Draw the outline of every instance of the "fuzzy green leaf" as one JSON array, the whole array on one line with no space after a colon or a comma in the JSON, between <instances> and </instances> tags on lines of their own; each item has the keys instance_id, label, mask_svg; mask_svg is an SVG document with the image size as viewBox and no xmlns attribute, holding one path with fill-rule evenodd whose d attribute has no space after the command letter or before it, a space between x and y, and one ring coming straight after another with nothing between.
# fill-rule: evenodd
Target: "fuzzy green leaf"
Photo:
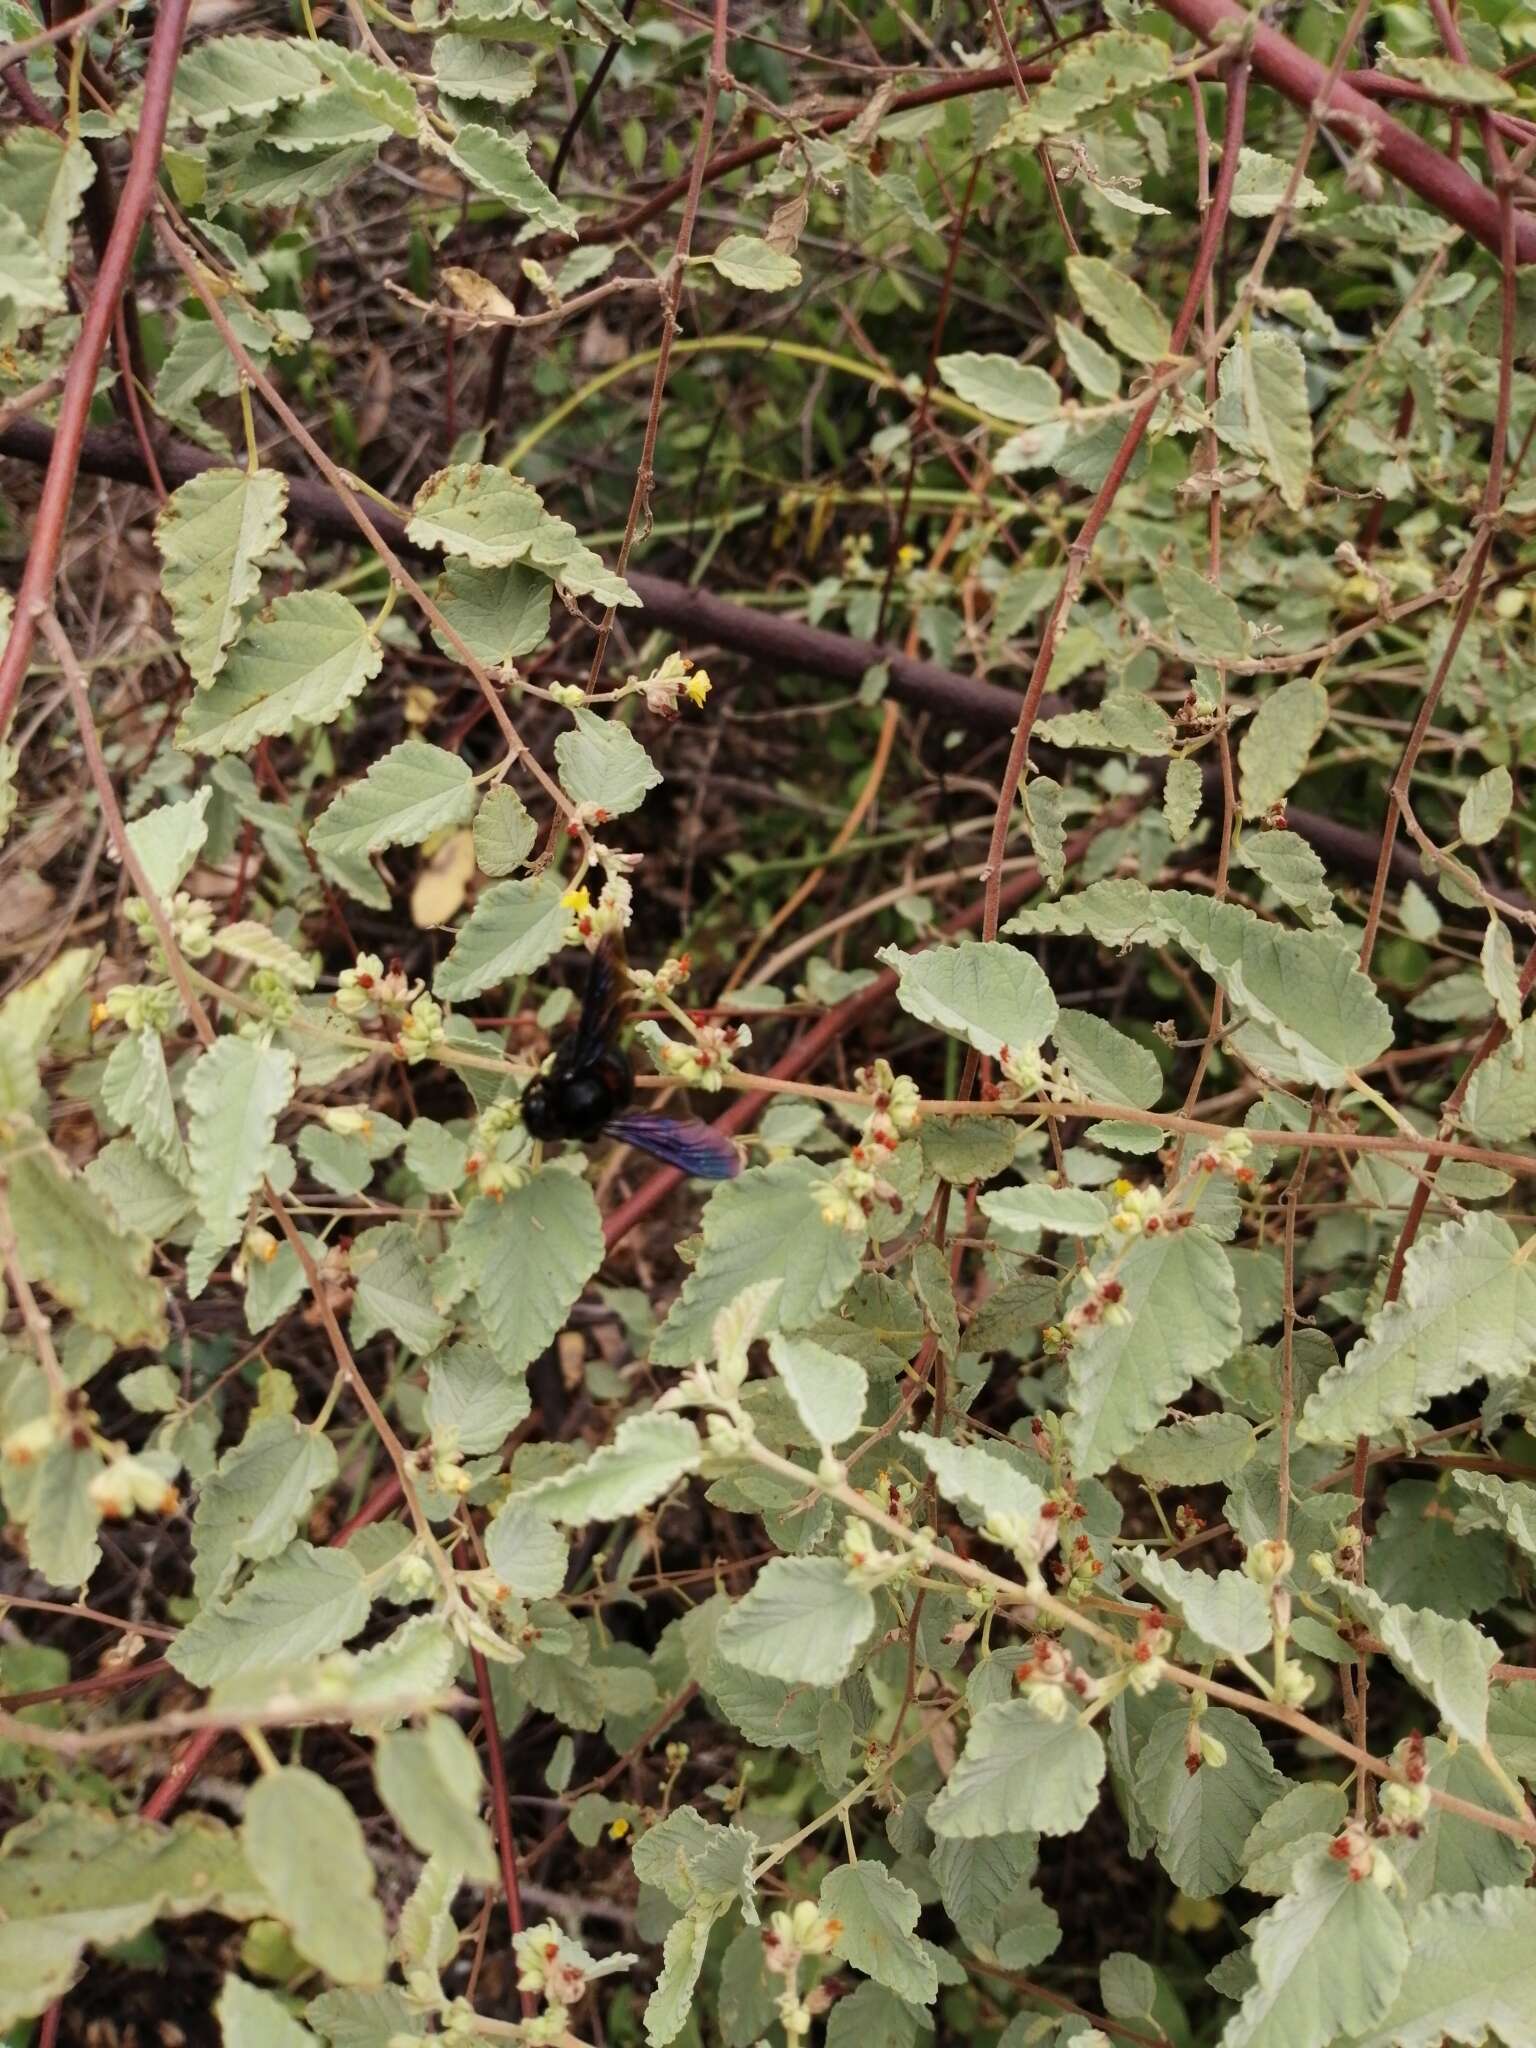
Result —
<instances>
[{"instance_id":1,"label":"fuzzy green leaf","mask_svg":"<svg viewBox=\"0 0 1536 2048\"><path fill-rule=\"evenodd\" d=\"M1121 1319L1102 1318L1077 1333L1068 1355L1070 1409L1067 1430L1075 1467L1083 1475L1104 1472L1159 1421L1165 1408L1195 1379L1217 1371L1237 1347L1242 1329L1233 1272L1218 1243L1197 1226L1136 1241L1117 1263L1114 1274L1122 1286Z\"/></svg>"},{"instance_id":2,"label":"fuzzy green leaf","mask_svg":"<svg viewBox=\"0 0 1536 2048\"><path fill-rule=\"evenodd\" d=\"M1059 1722L1044 1719L1026 1698L985 1705L975 1717L966 1745L945 1786L928 1810L927 1821L936 1836L972 1838L1012 1834L1028 1830L1049 1835L1075 1833L1084 1823L1096 1804L1106 1756L1099 1734L1071 1711Z\"/></svg>"},{"instance_id":3,"label":"fuzzy green leaf","mask_svg":"<svg viewBox=\"0 0 1536 2048\"><path fill-rule=\"evenodd\" d=\"M310 1770L290 1766L259 1777L247 1797L241 1838L247 1858L300 1954L337 1983L367 1986L381 1983L388 1961L385 1924L374 1886L374 1872L360 1823L342 1792Z\"/></svg>"},{"instance_id":4,"label":"fuzzy green leaf","mask_svg":"<svg viewBox=\"0 0 1536 2048\"><path fill-rule=\"evenodd\" d=\"M475 795L470 766L459 756L418 739L407 739L373 762L363 777L342 790L311 828L310 843L316 852L337 859L363 858L392 845L417 845L440 829L464 823L474 809Z\"/></svg>"},{"instance_id":5,"label":"fuzzy green leaf","mask_svg":"<svg viewBox=\"0 0 1536 2048\"><path fill-rule=\"evenodd\" d=\"M209 685L224 666L229 647L240 632L246 608L260 588L260 563L278 547L284 534L288 480L276 470L213 469L191 479L172 494L156 519L155 540L164 565L162 585L190 672L200 688Z\"/></svg>"},{"instance_id":6,"label":"fuzzy green leaf","mask_svg":"<svg viewBox=\"0 0 1536 2048\"><path fill-rule=\"evenodd\" d=\"M1031 955L1016 946L995 942L939 946L919 954L910 954L895 946L882 947L876 957L899 974L898 1001L910 1015L960 1037L977 1050L995 1057L1006 1048L1017 1051L1038 1047L1051 1032L1057 1017L1057 1004L1044 973Z\"/></svg>"},{"instance_id":7,"label":"fuzzy green leaf","mask_svg":"<svg viewBox=\"0 0 1536 2048\"><path fill-rule=\"evenodd\" d=\"M869 1592L850 1583L846 1567L836 1558L775 1558L765 1565L749 1592L731 1608L716 1636L717 1651L726 1660L756 1674L794 1684L834 1686L846 1678L876 1622L875 1604Z\"/></svg>"},{"instance_id":8,"label":"fuzzy green leaf","mask_svg":"<svg viewBox=\"0 0 1536 2048\"><path fill-rule=\"evenodd\" d=\"M513 979L535 972L562 948L572 915L562 905L560 884L546 875L500 882L482 894L433 978L434 993L447 1001L465 1002Z\"/></svg>"},{"instance_id":9,"label":"fuzzy green leaf","mask_svg":"<svg viewBox=\"0 0 1536 2048\"><path fill-rule=\"evenodd\" d=\"M308 590L277 598L256 618L230 650L215 681L192 700L178 728L177 743L195 753L214 755L243 751L262 739L288 734L297 726L329 723L366 687L382 666L383 650L364 617L349 601L332 591Z\"/></svg>"},{"instance_id":10,"label":"fuzzy green leaf","mask_svg":"<svg viewBox=\"0 0 1536 2048\"><path fill-rule=\"evenodd\" d=\"M605 1254L601 1220L593 1194L586 1182L556 1169L546 1169L520 1188L508 1191L501 1202L478 1196L468 1206L454 1233L454 1254L475 1293L491 1346L505 1371L521 1371L554 1337Z\"/></svg>"}]
</instances>

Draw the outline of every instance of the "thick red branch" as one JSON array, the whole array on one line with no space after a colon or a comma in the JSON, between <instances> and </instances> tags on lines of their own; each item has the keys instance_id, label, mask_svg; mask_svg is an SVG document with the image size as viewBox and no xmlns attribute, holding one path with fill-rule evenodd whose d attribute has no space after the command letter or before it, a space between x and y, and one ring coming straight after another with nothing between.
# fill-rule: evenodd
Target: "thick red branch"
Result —
<instances>
[{"instance_id":1,"label":"thick red branch","mask_svg":"<svg viewBox=\"0 0 1536 2048\"><path fill-rule=\"evenodd\" d=\"M18 593L12 629L0 659L0 739L8 731L33 644L39 613L46 607L54 585L98 372L114 326L139 235L154 199L174 75L192 0L163 0L157 14L146 70L144 94L129 169L121 190L117 212L69 365L47 472Z\"/></svg>"},{"instance_id":2,"label":"thick red branch","mask_svg":"<svg viewBox=\"0 0 1536 2048\"><path fill-rule=\"evenodd\" d=\"M1371 144L1376 164L1496 254L1501 246L1500 207L1495 193L1460 166L1374 104L1346 80L1337 82L1328 100L1324 125L1347 140ZM1327 84L1327 68L1276 31L1255 20L1237 0L1159 0L1165 12L1208 43L1228 42L1236 48L1251 36L1251 62L1256 75L1304 111L1311 112ZM1515 223L1516 261L1521 264L1536 262L1536 220L1521 214Z\"/></svg>"}]
</instances>

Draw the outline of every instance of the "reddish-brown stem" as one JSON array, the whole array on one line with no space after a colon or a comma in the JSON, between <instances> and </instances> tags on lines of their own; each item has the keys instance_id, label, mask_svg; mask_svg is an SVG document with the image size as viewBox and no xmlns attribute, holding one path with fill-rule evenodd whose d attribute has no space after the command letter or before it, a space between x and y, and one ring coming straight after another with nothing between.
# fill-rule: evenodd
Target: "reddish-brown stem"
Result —
<instances>
[{"instance_id":1,"label":"reddish-brown stem","mask_svg":"<svg viewBox=\"0 0 1536 2048\"><path fill-rule=\"evenodd\" d=\"M1380 109L1348 78L1339 78L1329 87L1329 69L1233 0L1160 0L1163 10L1210 44L1230 39L1249 52L1255 74L1309 114L1320 106L1329 130L1360 145L1369 142L1377 165L1497 254L1503 242L1497 196L1456 163ZM1515 228L1516 262L1536 262L1536 221L1522 215Z\"/></svg>"},{"instance_id":2,"label":"reddish-brown stem","mask_svg":"<svg viewBox=\"0 0 1536 2048\"><path fill-rule=\"evenodd\" d=\"M552 192L558 193L563 174L577 137L623 45L617 35L608 42L561 135L545 181ZM506 374L515 329L510 324L496 329L489 360L481 423L487 430L494 428L500 417ZM527 275L520 271L510 296L516 311L522 312L529 290ZM621 15L626 22L632 17L637 0L625 0Z\"/></svg>"},{"instance_id":3,"label":"reddish-brown stem","mask_svg":"<svg viewBox=\"0 0 1536 2048\"><path fill-rule=\"evenodd\" d=\"M1002 14L1001 0L988 0L990 14L999 43L1005 54L1005 67L1020 103L1027 110L1030 104L1026 81ZM1053 209L1069 253L1078 254L1078 243L1066 215L1048 145L1043 142L1037 146L1036 156L1042 170Z\"/></svg>"},{"instance_id":4,"label":"reddish-brown stem","mask_svg":"<svg viewBox=\"0 0 1536 2048\"><path fill-rule=\"evenodd\" d=\"M580 245L601 244L626 240L642 226L666 211L688 191L692 173L673 179L619 217L580 229L573 240ZM1010 67L1001 65L958 74L892 97L888 111L892 114L1005 87L1014 81ZM721 153L704 167L702 184L710 185L783 149L784 137L777 132ZM808 126L806 132L822 136L834 134L851 125L865 109L867 100L834 110ZM1028 84L1045 83L1053 74L1053 65L1033 63L1019 66L1019 76Z\"/></svg>"},{"instance_id":5,"label":"reddish-brown stem","mask_svg":"<svg viewBox=\"0 0 1536 2048\"><path fill-rule=\"evenodd\" d=\"M11 631L0 659L0 739L8 732L35 638L39 614L49 601L58 568L92 396L141 229L153 202L175 67L185 33L191 0L163 0L155 19L137 131L112 230L82 322L65 381L52 450L17 596Z\"/></svg>"},{"instance_id":6,"label":"reddish-brown stem","mask_svg":"<svg viewBox=\"0 0 1536 2048\"><path fill-rule=\"evenodd\" d=\"M1133 416L1107 474L1070 549L1067 568L1044 627L1039 648L1019 712L1001 782L987 858L982 939L995 938L998 922L1003 863L1014 804L1028 759L1030 739L1037 718L1062 627L1074 603L1096 541L1161 398L1161 388L1154 388ZM1176 358L1182 351L1200 307L1230 206L1244 127L1248 74L1246 59L1237 62L1229 75L1222 161L1212 202L1207 214L1184 299L1172 330L1168 354Z\"/></svg>"},{"instance_id":7,"label":"reddish-brown stem","mask_svg":"<svg viewBox=\"0 0 1536 2048\"><path fill-rule=\"evenodd\" d=\"M617 561L618 574L623 577L642 519L649 531L651 493L654 485L654 460L672 351L678 329L678 316L720 96L729 82L727 67L728 0L714 0L712 35L698 140L674 251L662 289L662 327L638 469ZM599 626L588 679L589 690L597 687L616 611L610 605Z\"/></svg>"},{"instance_id":8,"label":"reddish-brown stem","mask_svg":"<svg viewBox=\"0 0 1536 2048\"><path fill-rule=\"evenodd\" d=\"M518 1873L516 1844L512 1821L504 1756L495 1703L487 1662L480 1650L471 1651L478 1698L485 1729L486 1758L490 1780L494 1830L511 1935L523 1933L524 1919ZM538 2005L532 1992L525 1989L519 1993L523 2018L533 2018Z\"/></svg>"},{"instance_id":9,"label":"reddish-brown stem","mask_svg":"<svg viewBox=\"0 0 1536 2048\"><path fill-rule=\"evenodd\" d=\"M162 1675L171 1668L164 1657L156 1657L145 1662L120 1669L103 1671L55 1686L0 1697L0 1711L12 1712L65 1699L93 1696L103 1692L133 1687Z\"/></svg>"}]
</instances>

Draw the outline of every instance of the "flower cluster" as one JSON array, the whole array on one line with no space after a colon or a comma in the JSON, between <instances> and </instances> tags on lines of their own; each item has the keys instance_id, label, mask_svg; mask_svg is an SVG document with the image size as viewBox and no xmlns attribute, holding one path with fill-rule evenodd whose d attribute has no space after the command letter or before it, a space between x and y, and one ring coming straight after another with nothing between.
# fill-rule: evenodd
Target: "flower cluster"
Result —
<instances>
[{"instance_id":1,"label":"flower cluster","mask_svg":"<svg viewBox=\"0 0 1536 2048\"><path fill-rule=\"evenodd\" d=\"M90 1480L87 1490L90 1500L104 1518L112 1520L126 1519L136 1512L165 1516L177 1511L181 1498L169 1475L177 1464L160 1454L135 1455L122 1452Z\"/></svg>"},{"instance_id":2,"label":"flower cluster","mask_svg":"<svg viewBox=\"0 0 1536 2048\"><path fill-rule=\"evenodd\" d=\"M842 1545L843 1558L849 1567L849 1583L868 1589L887 1584L910 1573L916 1567L916 1559L911 1553L884 1549L878 1542L874 1531L858 1517L849 1517L844 1526Z\"/></svg>"},{"instance_id":3,"label":"flower cluster","mask_svg":"<svg viewBox=\"0 0 1536 2048\"><path fill-rule=\"evenodd\" d=\"M744 1024L692 1019L686 1020L693 1035L691 1044L668 1037L653 1021L644 1022L637 1030L659 1071L672 1080L710 1092L718 1092L733 1069L737 1054L752 1043L751 1029Z\"/></svg>"},{"instance_id":4,"label":"flower cluster","mask_svg":"<svg viewBox=\"0 0 1536 2048\"><path fill-rule=\"evenodd\" d=\"M1077 1663L1065 1645L1051 1637L1039 1636L1031 1643L1030 1654L1016 1665L1013 1676L1021 1692L1041 1719L1055 1723L1062 1722L1075 1705L1093 1700L1100 1683Z\"/></svg>"},{"instance_id":5,"label":"flower cluster","mask_svg":"<svg viewBox=\"0 0 1536 2048\"><path fill-rule=\"evenodd\" d=\"M814 2019L831 2001L820 1985L801 1995L797 1982L801 1961L808 1957L819 1957L831 1954L843 1930L840 1919L823 1914L815 1901L801 1900L788 1910L774 1913L762 1936L765 1970L788 1981L776 2004L779 2020L790 2043L807 2037Z\"/></svg>"},{"instance_id":6,"label":"flower cluster","mask_svg":"<svg viewBox=\"0 0 1536 2048\"><path fill-rule=\"evenodd\" d=\"M566 934L566 943L594 951L604 938L622 933L631 924L633 912L633 890L626 871L616 866L607 869L596 902L585 885L576 886L566 891L561 900L562 907L571 912L571 922ZM600 854L607 849L595 848Z\"/></svg>"},{"instance_id":7,"label":"flower cluster","mask_svg":"<svg viewBox=\"0 0 1536 2048\"><path fill-rule=\"evenodd\" d=\"M1044 1559L1060 1540L1062 1529L1062 1507L1059 1501L1050 1499L1043 1504L1038 1514L1033 1516L1015 1512L994 1512L987 1520L984 1532L988 1538L1011 1552L1026 1572L1033 1576Z\"/></svg>"},{"instance_id":8,"label":"flower cluster","mask_svg":"<svg viewBox=\"0 0 1536 2048\"><path fill-rule=\"evenodd\" d=\"M646 678L627 677L622 694L640 694L648 709L657 716L672 718L678 714L681 698L685 698L697 708L702 708L713 685L706 670L695 667L690 657L674 651Z\"/></svg>"},{"instance_id":9,"label":"flower cluster","mask_svg":"<svg viewBox=\"0 0 1536 2048\"><path fill-rule=\"evenodd\" d=\"M1154 1607L1139 1617L1137 1637L1131 1646L1126 1668L1128 1689L1140 1696L1150 1694L1163 1679L1165 1659L1173 1647L1174 1637L1162 1612Z\"/></svg>"},{"instance_id":10,"label":"flower cluster","mask_svg":"<svg viewBox=\"0 0 1536 2048\"><path fill-rule=\"evenodd\" d=\"M180 998L169 982L133 985L125 983L112 988L101 1001L93 1005L91 1013L91 1028L96 1029L108 1022L121 1022L132 1032L150 1030L162 1035L173 1029L180 1014Z\"/></svg>"},{"instance_id":11,"label":"flower cluster","mask_svg":"<svg viewBox=\"0 0 1536 2048\"><path fill-rule=\"evenodd\" d=\"M401 1060L413 1065L428 1057L446 1041L445 1013L421 982L412 982L396 962L386 971L379 956L362 952L353 967L342 971L330 1003L341 1015L355 1020L376 1016L397 1020L392 1038L393 1049Z\"/></svg>"},{"instance_id":12,"label":"flower cluster","mask_svg":"<svg viewBox=\"0 0 1536 2048\"><path fill-rule=\"evenodd\" d=\"M1398 1874L1389 1857L1374 1845L1366 1828L1356 1822L1350 1822L1329 1844L1328 1854L1332 1859L1345 1865L1350 1880L1357 1883L1369 1880L1382 1890L1389 1890L1399 1882Z\"/></svg>"},{"instance_id":13,"label":"flower cluster","mask_svg":"<svg viewBox=\"0 0 1536 2048\"><path fill-rule=\"evenodd\" d=\"M1196 1158L1194 1164L1197 1171L1208 1174L1228 1174L1239 1186L1250 1187L1256 1183L1258 1175L1251 1162L1254 1146L1250 1136L1245 1130L1235 1129L1202 1151Z\"/></svg>"},{"instance_id":14,"label":"flower cluster","mask_svg":"<svg viewBox=\"0 0 1536 2048\"><path fill-rule=\"evenodd\" d=\"M210 904L183 891L177 891L162 907L179 951L187 960L201 960L213 950L214 911ZM159 945L150 907L142 898L134 896L124 906L125 917L146 950Z\"/></svg>"},{"instance_id":15,"label":"flower cluster","mask_svg":"<svg viewBox=\"0 0 1536 2048\"><path fill-rule=\"evenodd\" d=\"M630 1954L610 1955L598 1961L551 1920L546 1920L514 1936L514 1953L518 1968L518 1989L536 1994L544 2003L544 2013L523 2023L518 2037L527 2044L556 2044L568 2041L571 2011L582 2002L594 1980L627 1968L638 1959Z\"/></svg>"},{"instance_id":16,"label":"flower cluster","mask_svg":"<svg viewBox=\"0 0 1536 2048\"><path fill-rule=\"evenodd\" d=\"M1400 1835L1414 1841L1420 1837L1431 1810L1431 1801L1427 1782L1428 1764L1422 1732L1415 1731L1399 1745L1398 1759L1406 1782L1389 1781L1381 1788L1378 1817L1372 1831L1379 1836Z\"/></svg>"},{"instance_id":17,"label":"flower cluster","mask_svg":"<svg viewBox=\"0 0 1536 2048\"><path fill-rule=\"evenodd\" d=\"M690 977L693 963L690 954L685 953L674 958L667 958L657 969L649 970L630 967L630 982L636 993L644 999L663 1000L671 997Z\"/></svg>"},{"instance_id":18,"label":"flower cluster","mask_svg":"<svg viewBox=\"0 0 1536 2048\"><path fill-rule=\"evenodd\" d=\"M871 1098L872 1112L863 1130L860 1145L854 1148L854 1157L866 1163L882 1154L893 1154L902 1138L914 1135L921 1121L921 1099L917 1084L909 1077L896 1075L886 1060L878 1059L870 1066L856 1070L854 1078L859 1089Z\"/></svg>"}]
</instances>

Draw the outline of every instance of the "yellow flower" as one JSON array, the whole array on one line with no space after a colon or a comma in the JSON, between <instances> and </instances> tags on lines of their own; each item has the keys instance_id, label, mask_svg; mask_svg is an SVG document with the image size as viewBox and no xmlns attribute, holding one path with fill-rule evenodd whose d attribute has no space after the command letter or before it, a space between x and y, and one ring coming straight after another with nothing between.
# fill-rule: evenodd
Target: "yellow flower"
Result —
<instances>
[{"instance_id":1,"label":"yellow flower","mask_svg":"<svg viewBox=\"0 0 1536 2048\"><path fill-rule=\"evenodd\" d=\"M608 1830L609 1838L615 1841L619 1841L625 1838L631 1831L631 1824L626 1818L620 1817L611 1822Z\"/></svg>"},{"instance_id":2,"label":"yellow flower","mask_svg":"<svg viewBox=\"0 0 1536 2048\"><path fill-rule=\"evenodd\" d=\"M589 890L583 886L568 891L561 897L561 907L580 915L590 909L591 899Z\"/></svg>"},{"instance_id":3,"label":"yellow flower","mask_svg":"<svg viewBox=\"0 0 1536 2048\"><path fill-rule=\"evenodd\" d=\"M683 692L696 707L702 707L712 686L707 671L699 669L693 672L682 686Z\"/></svg>"}]
</instances>

